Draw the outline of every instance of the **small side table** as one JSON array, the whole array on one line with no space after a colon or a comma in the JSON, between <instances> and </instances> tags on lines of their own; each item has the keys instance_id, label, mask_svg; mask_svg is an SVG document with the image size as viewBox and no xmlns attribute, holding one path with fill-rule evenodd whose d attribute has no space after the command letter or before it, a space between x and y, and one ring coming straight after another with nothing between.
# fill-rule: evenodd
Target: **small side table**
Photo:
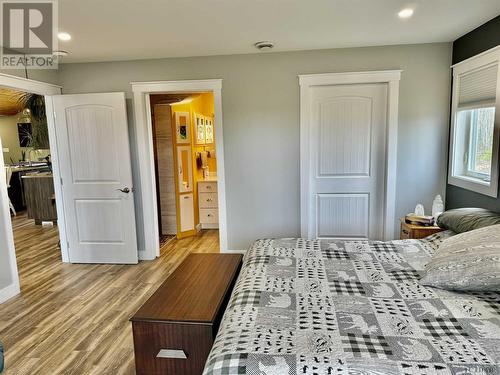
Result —
<instances>
[{"instance_id":1,"label":"small side table","mask_svg":"<svg viewBox=\"0 0 500 375\"><path fill-rule=\"evenodd\" d=\"M403 216L401 219L400 239L420 239L429 236L429 235L443 231L444 229L437 226L427 226L411 224L405 222L405 218Z\"/></svg>"}]
</instances>

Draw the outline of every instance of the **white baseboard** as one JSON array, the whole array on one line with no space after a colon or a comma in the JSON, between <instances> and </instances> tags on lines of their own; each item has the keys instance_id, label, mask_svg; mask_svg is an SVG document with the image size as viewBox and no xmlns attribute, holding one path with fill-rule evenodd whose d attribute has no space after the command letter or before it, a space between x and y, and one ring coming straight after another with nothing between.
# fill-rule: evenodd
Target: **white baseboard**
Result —
<instances>
[{"instance_id":1,"label":"white baseboard","mask_svg":"<svg viewBox=\"0 0 500 375\"><path fill-rule=\"evenodd\" d=\"M148 252L145 250L139 250L138 253L138 260L152 260L156 259L156 256L152 257L150 256L150 252Z\"/></svg>"},{"instance_id":2,"label":"white baseboard","mask_svg":"<svg viewBox=\"0 0 500 375\"><path fill-rule=\"evenodd\" d=\"M20 292L20 286L17 284L10 284L10 285L2 289L0 289L0 303L2 303L15 296L19 294Z\"/></svg>"},{"instance_id":3,"label":"white baseboard","mask_svg":"<svg viewBox=\"0 0 500 375\"><path fill-rule=\"evenodd\" d=\"M210 224L208 223L204 223L206 224L199 224L201 225L201 229L219 229L219 225L218 223L214 223Z\"/></svg>"},{"instance_id":4,"label":"white baseboard","mask_svg":"<svg viewBox=\"0 0 500 375\"><path fill-rule=\"evenodd\" d=\"M237 254L245 254L247 250L246 249L244 250L239 250L233 249L229 250L229 249L225 251L221 251L221 253L227 253L232 254L230 253Z\"/></svg>"},{"instance_id":5,"label":"white baseboard","mask_svg":"<svg viewBox=\"0 0 500 375\"><path fill-rule=\"evenodd\" d=\"M147 260L153 260L158 259L155 257L151 258L149 255L149 252L148 252L144 250L139 250L138 253L138 258L140 261ZM246 253L247 249L228 249L230 250L222 251L221 249L221 253L225 253L232 254L230 253L237 254L242 254L244 255Z\"/></svg>"}]
</instances>

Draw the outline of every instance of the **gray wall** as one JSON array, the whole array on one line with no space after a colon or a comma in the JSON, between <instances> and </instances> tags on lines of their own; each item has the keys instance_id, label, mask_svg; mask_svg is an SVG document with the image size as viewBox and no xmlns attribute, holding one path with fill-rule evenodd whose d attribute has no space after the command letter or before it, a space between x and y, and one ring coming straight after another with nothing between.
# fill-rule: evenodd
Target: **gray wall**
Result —
<instances>
[{"instance_id":1,"label":"gray wall","mask_svg":"<svg viewBox=\"0 0 500 375\"><path fill-rule=\"evenodd\" d=\"M451 43L434 44L378 47L224 56L99 63L62 64L58 78L66 93L125 91L129 100L132 96L130 82L139 81L223 78L223 107L229 249L246 249L254 239L271 236L296 236L300 234L299 169L299 98L298 74L373 70L404 69L400 89L397 199L397 216L411 212L417 202L423 202L429 210L434 195L445 191L450 83ZM139 237L142 242L143 233L139 222ZM134 181L137 188L141 181Z\"/></svg>"}]
</instances>

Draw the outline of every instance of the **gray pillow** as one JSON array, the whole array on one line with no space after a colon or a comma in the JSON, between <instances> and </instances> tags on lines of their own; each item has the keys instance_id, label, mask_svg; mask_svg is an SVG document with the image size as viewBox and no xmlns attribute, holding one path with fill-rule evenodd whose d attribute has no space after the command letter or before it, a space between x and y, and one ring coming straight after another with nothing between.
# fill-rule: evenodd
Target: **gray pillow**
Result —
<instances>
[{"instance_id":1,"label":"gray pillow","mask_svg":"<svg viewBox=\"0 0 500 375\"><path fill-rule=\"evenodd\" d=\"M444 240L425 268L425 272L420 281L423 285L452 290L467 291L500 291L500 225L494 225L453 236Z\"/></svg>"},{"instance_id":2,"label":"gray pillow","mask_svg":"<svg viewBox=\"0 0 500 375\"><path fill-rule=\"evenodd\" d=\"M437 220L437 225L442 228L451 230L456 233L461 233L500 223L500 214L481 208L461 208L459 209L454 209L446 211L439 216Z\"/></svg>"}]
</instances>

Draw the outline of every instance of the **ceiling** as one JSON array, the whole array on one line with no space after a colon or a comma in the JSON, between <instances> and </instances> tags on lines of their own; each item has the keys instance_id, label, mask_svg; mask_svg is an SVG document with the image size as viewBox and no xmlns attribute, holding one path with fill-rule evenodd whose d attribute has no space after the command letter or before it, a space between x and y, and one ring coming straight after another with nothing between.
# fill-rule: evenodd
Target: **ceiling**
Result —
<instances>
[{"instance_id":1,"label":"ceiling","mask_svg":"<svg viewBox=\"0 0 500 375\"><path fill-rule=\"evenodd\" d=\"M59 29L72 34L72 40L59 43L59 49L71 52L62 62L102 61L253 53L259 53L252 45L257 41L268 40L275 42L274 51L281 51L438 42L449 42L500 14L500 0L258 0L59 0ZM404 20L397 18L397 12L406 7L412 7L415 11L412 18Z\"/></svg>"},{"instance_id":2,"label":"ceiling","mask_svg":"<svg viewBox=\"0 0 500 375\"><path fill-rule=\"evenodd\" d=\"M26 93L12 89L0 87L0 116L12 116L17 114L22 111L25 107Z\"/></svg>"},{"instance_id":3,"label":"ceiling","mask_svg":"<svg viewBox=\"0 0 500 375\"><path fill-rule=\"evenodd\" d=\"M150 95L150 103L152 107L156 104L170 104L177 103L192 96L196 96L198 94L194 93L176 93L172 94L168 93L170 94L154 94Z\"/></svg>"}]
</instances>

